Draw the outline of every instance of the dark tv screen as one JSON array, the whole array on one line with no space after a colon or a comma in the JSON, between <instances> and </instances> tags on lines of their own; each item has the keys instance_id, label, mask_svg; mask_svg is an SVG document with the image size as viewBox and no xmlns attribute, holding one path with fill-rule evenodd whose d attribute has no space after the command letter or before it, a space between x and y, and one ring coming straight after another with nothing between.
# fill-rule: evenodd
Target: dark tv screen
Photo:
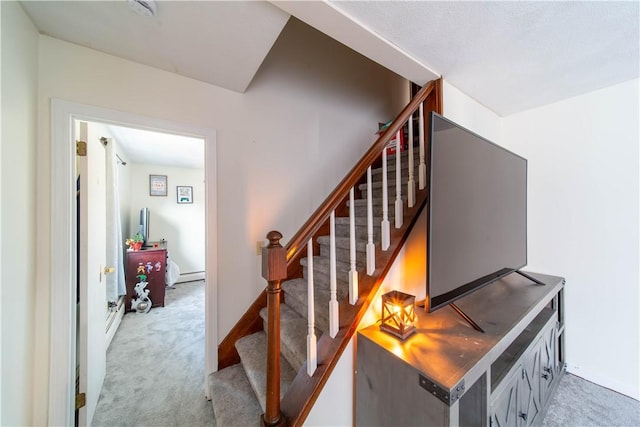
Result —
<instances>
[{"instance_id":1,"label":"dark tv screen","mask_svg":"<svg viewBox=\"0 0 640 427\"><path fill-rule=\"evenodd\" d=\"M429 197L428 201L427 292L428 311L433 311L525 266L527 262L527 160L489 141L433 112L431 118L429 153Z\"/></svg>"}]
</instances>

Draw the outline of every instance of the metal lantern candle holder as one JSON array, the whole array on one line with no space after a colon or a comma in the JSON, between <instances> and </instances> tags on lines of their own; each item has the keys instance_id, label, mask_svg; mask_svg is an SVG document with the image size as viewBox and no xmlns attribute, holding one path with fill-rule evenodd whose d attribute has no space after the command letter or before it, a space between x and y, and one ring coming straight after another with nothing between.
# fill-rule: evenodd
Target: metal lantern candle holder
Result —
<instances>
[{"instance_id":1,"label":"metal lantern candle holder","mask_svg":"<svg viewBox=\"0 0 640 427\"><path fill-rule=\"evenodd\" d=\"M395 290L382 295L382 317L380 329L396 336L404 340L415 331L415 327L414 323L416 319L416 315L414 310L415 296Z\"/></svg>"}]
</instances>

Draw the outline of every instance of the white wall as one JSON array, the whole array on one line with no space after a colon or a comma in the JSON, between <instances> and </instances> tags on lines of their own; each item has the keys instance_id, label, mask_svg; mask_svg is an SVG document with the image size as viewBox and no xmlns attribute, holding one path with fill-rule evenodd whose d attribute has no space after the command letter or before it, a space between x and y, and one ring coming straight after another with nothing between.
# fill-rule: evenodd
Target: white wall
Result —
<instances>
[{"instance_id":1,"label":"white wall","mask_svg":"<svg viewBox=\"0 0 640 427\"><path fill-rule=\"evenodd\" d=\"M36 423L46 423L48 365L50 274L49 256L50 178L50 98L54 97L85 104L217 130L218 246L218 336L221 340L266 284L260 276L260 259L255 252L256 241L262 241L269 229L281 229L287 241L326 196L373 140L378 121L386 120L396 113L389 108L389 93L378 89L389 86L398 77L293 19L287 26L245 94L239 94L194 80L134 63L45 36L40 36L38 147L38 223L42 230L38 247L38 282L42 284L37 300L36 341L39 347L36 358L38 398L36 402Z\"/></svg>"},{"instance_id":2,"label":"white wall","mask_svg":"<svg viewBox=\"0 0 640 427\"><path fill-rule=\"evenodd\" d=\"M468 96L452 85L446 80L443 81L443 110L445 117L489 140L497 144L501 144L503 136L502 123L502 118L489 109Z\"/></svg>"},{"instance_id":3,"label":"white wall","mask_svg":"<svg viewBox=\"0 0 640 427\"><path fill-rule=\"evenodd\" d=\"M2 357L0 419L0 425L31 425L33 421L32 407L34 348L34 328L36 287L35 272L39 265L35 255L36 239L36 146L38 33L17 2L2 1L0 5L1 15L1 41L2 83L1 178L1 281L2 290L1 309L1 323Z\"/></svg>"},{"instance_id":4,"label":"white wall","mask_svg":"<svg viewBox=\"0 0 640 427\"><path fill-rule=\"evenodd\" d=\"M149 228L149 241L168 240L169 257L178 264L181 274L205 271L205 224L204 169L199 169L162 166L136 163L128 163L126 167L131 169L130 192L130 204L129 221L131 225L128 237L136 233L139 220L140 209L144 207L149 208L150 215ZM168 196L149 196L149 177L151 175L167 175ZM193 204L176 204L176 186L193 186Z\"/></svg>"},{"instance_id":5,"label":"white wall","mask_svg":"<svg viewBox=\"0 0 640 427\"><path fill-rule=\"evenodd\" d=\"M505 145L528 158L529 181L528 214L529 269L566 277L566 355L569 371L599 384L639 399L640 368L639 233L639 116L639 83L638 79L505 118Z\"/></svg>"}]
</instances>

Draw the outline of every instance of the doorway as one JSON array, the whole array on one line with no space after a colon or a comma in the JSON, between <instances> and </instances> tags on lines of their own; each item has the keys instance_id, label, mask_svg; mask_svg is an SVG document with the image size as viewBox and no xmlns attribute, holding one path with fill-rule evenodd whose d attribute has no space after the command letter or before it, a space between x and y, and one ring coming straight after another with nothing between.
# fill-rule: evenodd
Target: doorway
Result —
<instances>
[{"instance_id":1,"label":"doorway","mask_svg":"<svg viewBox=\"0 0 640 427\"><path fill-rule=\"evenodd\" d=\"M49 424L72 425L74 421L75 395L76 338L76 281L75 180L76 176L75 157L75 145L72 126L74 120L99 122L199 138L204 139L205 175L204 191L206 195L205 218L205 284L205 377L217 368L217 310L215 298L217 287L216 179L216 143L214 130L203 128L54 99L52 103L52 166L51 171L52 193L52 221L53 225L51 256L52 273L51 326L56 333L56 339L51 341L50 366L55 367L50 370L49 385ZM208 398L208 391L203 389L203 394Z\"/></svg>"},{"instance_id":2,"label":"doorway","mask_svg":"<svg viewBox=\"0 0 640 427\"><path fill-rule=\"evenodd\" d=\"M205 218L204 139L92 121L81 122L80 129L87 128L80 139L86 143L86 156L79 158L79 212L90 210L92 214L82 216L79 229L80 243L79 260L80 274L77 366L79 391L85 394L85 404L78 412L78 426L90 425L97 410L103 416L112 412L109 400L118 401L134 388L123 380L120 373L143 361L135 357L125 364L115 359L116 355L125 355L121 349L109 347L121 323L125 323L124 334L133 336L128 339L127 350L146 355L153 337L140 330L130 330L136 308L132 305L140 303L147 308L138 315L145 316L149 309L174 312L176 307L167 307L178 302L174 297L176 284L199 280L203 289L205 272ZM182 310L194 317L193 332L200 331L198 344L194 355L199 363L183 373L191 378L190 384L198 384L204 371L203 345L204 337L204 304L198 304L199 310ZM167 337L173 330L165 325L171 318L153 311L153 329L162 328ZM103 259L86 266L93 259L84 257L96 251L101 246ZM139 284L144 282L145 303L134 299ZM90 273L103 267L108 266L99 277ZM104 402L98 402L104 384L110 384L104 391ZM158 192L153 186L160 177L162 187ZM145 280L138 279L140 265L144 270ZM171 381L165 377L163 387L172 387ZM123 346L123 336L112 345ZM88 170L81 167L88 163L94 166ZM133 243L125 246L125 239ZM138 372L146 371L141 365ZM85 227L87 221L95 223ZM96 194L100 187L103 194Z\"/></svg>"}]
</instances>

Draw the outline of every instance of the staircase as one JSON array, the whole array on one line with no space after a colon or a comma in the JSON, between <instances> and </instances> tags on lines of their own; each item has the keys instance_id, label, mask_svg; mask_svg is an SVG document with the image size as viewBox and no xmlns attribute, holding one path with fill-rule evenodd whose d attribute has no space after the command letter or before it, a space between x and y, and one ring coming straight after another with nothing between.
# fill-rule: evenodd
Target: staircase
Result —
<instances>
[{"instance_id":1,"label":"staircase","mask_svg":"<svg viewBox=\"0 0 640 427\"><path fill-rule=\"evenodd\" d=\"M282 418L274 424L301 425L349 340L406 238L415 218L426 200L426 189L419 192L413 206L409 206L405 197L402 201L404 224L396 229L394 225L397 168L396 155L387 155L387 200L382 198L383 172L379 157L382 150L418 105L415 101L406 107L394 122L398 124L383 134L361 161L365 165L353 167L358 176L346 177L341 186L347 181L357 197L350 202L342 189L336 197L337 189L317 212L320 221L311 219L286 247L287 280L278 281L277 296L268 302L279 301L280 366L279 379L279 399L274 398L278 414L282 403ZM264 291L220 346L220 370L209 376L210 393L218 427L256 425L264 414L269 413L267 366L269 358L267 333L269 312ZM332 265L335 265L335 292L340 315L338 332L330 333L331 313L330 308ZM381 249L383 209L386 203L390 228L391 246L385 251ZM400 154L402 193L406 196L409 173L409 150ZM413 176L419 176L420 151L416 140L412 150ZM367 243L375 245L375 271L367 272ZM355 265L359 288L350 305L350 273ZM440 111L439 85L432 83L433 102ZM317 341L318 355L307 352L308 340ZM335 226L328 226L327 210L335 213ZM317 360L318 368L306 366L309 357ZM371 164L371 182L362 172ZM368 211L367 194L371 189L371 212ZM312 290L313 309L309 311L309 294ZM351 208L354 219L352 226L349 214ZM369 215L373 220L374 227L369 226ZM312 260L307 254L310 249L313 253ZM310 240L309 246L300 244Z\"/></svg>"}]
</instances>

